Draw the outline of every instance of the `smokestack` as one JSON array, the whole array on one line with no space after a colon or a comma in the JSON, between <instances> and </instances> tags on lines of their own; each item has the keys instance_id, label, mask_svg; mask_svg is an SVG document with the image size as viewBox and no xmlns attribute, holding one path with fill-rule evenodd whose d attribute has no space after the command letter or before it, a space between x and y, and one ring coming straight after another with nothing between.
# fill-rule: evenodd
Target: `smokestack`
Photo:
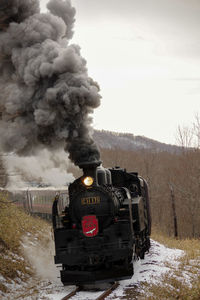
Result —
<instances>
[{"instance_id":1,"label":"smokestack","mask_svg":"<svg viewBox=\"0 0 200 300\"><path fill-rule=\"evenodd\" d=\"M14 152L19 155L27 156L33 155L43 148L50 150L64 148L69 154L70 158L77 166L84 162L98 161L101 156L92 138L92 121L90 115L100 104L99 85L88 76L86 62L80 53L80 47L70 43L73 33L73 28L75 20L75 10L72 6L70 0L50 0L47 6L49 13L39 13L39 0L1 0L0 9L0 23L3 22L7 25L0 28L0 71L0 88L1 92L0 101L1 112L0 127L0 148L6 152Z\"/></svg>"},{"instance_id":2,"label":"smokestack","mask_svg":"<svg viewBox=\"0 0 200 300\"><path fill-rule=\"evenodd\" d=\"M99 167L100 166L102 162L100 161L92 161L90 162L86 162L79 164L79 166L83 171L83 175L86 176L90 176L94 179L94 183L98 185L97 171L97 167Z\"/></svg>"}]
</instances>

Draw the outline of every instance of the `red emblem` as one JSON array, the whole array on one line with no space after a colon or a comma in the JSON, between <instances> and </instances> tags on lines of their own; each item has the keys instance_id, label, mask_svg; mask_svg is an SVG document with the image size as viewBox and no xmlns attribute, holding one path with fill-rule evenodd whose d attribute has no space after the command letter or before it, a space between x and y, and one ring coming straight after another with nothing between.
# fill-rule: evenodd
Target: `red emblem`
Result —
<instances>
[{"instance_id":1,"label":"red emblem","mask_svg":"<svg viewBox=\"0 0 200 300\"><path fill-rule=\"evenodd\" d=\"M98 220L95 215L90 215L88 216L84 216L82 219L82 226L83 234L87 237L93 237L97 235L99 230L98 225Z\"/></svg>"}]
</instances>

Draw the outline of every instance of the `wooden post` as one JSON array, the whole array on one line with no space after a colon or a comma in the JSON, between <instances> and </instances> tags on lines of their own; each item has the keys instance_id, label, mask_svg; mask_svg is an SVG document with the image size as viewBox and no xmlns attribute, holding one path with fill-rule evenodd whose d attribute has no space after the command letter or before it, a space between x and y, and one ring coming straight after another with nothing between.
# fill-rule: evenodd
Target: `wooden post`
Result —
<instances>
[{"instance_id":1,"label":"wooden post","mask_svg":"<svg viewBox=\"0 0 200 300\"><path fill-rule=\"evenodd\" d=\"M170 183L170 190L171 200L172 210L174 225L174 237L177 238L178 238L178 231L177 220L176 209L175 204L175 200L174 189L172 185Z\"/></svg>"}]
</instances>

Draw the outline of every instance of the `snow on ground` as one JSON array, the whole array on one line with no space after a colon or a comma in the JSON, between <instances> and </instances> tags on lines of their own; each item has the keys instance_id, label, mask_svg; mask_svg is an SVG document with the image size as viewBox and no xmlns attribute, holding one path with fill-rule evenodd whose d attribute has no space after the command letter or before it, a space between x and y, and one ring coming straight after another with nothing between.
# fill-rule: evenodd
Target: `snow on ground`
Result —
<instances>
[{"instance_id":1,"label":"snow on ground","mask_svg":"<svg viewBox=\"0 0 200 300\"><path fill-rule=\"evenodd\" d=\"M0 295L1 299L11 300L15 299L38 300L60 300L65 296L76 288L75 286L70 286L64 287L60 281L59 276L59 269L53 264L54 247L53 242L40 245L37 239L33 241L27 237L23 244L25 255L34 267L38 278L33 278L23 285L21 282L14 282L14 281L7 285L10 291L10 294ZM175 268L178 267L178 258L184 254L182 250L168 248L152 240L150 250L148 254L146 254L145 259L134 262L134 276L128 280L120 281L119 287L106 299L119 299L123 296L125 289L133 287L140 287L141 282L155 283L159 279L161 275L170 270L166 265L167 262L172 263ZM97 298L103 291L82 291L70 299L75 300L92 300Z\"/></svg>"}]
</instances>

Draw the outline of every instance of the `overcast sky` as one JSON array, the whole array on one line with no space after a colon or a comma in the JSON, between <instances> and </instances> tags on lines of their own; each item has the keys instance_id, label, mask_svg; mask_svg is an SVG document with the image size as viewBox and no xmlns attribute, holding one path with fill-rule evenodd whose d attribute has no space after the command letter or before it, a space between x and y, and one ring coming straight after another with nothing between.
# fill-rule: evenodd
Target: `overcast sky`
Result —
<instances>
[{"instance_id":1,"label":"overcast sky","mask_svg":"<svg viewBox=\"0 0 200 300\"><path fill-rule=\"evenodd\" d=\"M75 34L72 42L80 45L83 57L87 60L88 74L100 84L102 99L102 105L94 112L94 128L123 132L129 132L135 135L142 135L167 143L176 143L175 135L178 125L192 125L195 113L200 113L200 0L195 0L71 0L77 11L76 17ZM48 0L40 0L42 10Z\"/></svg>"}]
</instances>

